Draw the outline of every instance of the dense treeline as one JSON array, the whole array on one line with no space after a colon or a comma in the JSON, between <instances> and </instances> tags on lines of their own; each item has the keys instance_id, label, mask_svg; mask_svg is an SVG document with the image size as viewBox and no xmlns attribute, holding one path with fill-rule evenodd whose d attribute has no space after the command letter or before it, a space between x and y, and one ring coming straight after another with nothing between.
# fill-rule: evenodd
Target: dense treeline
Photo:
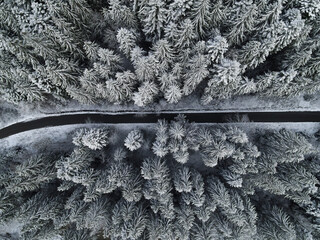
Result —
<instances>
[{"instance_id":1,"label":"dense treeline","mask_svg":"<svg viewBox=\"0 0 320 240\"><path fill-rule=\"evenodd\" d=\"M0 97L15 104L22 101L64 101L68 99L74 99L87 104L106 101L117 104L132 102L139 106L144 106L163 98L169 103L183 102L183 97L192 94L207 105L215 99L223 99L238 95L258 94L268 96L283 97L319 92L319 62L319 36L320 4L319 0L184 0L153 0L147 1L109 0L33 0L5 0L0 2Z\"/></svg>"},{"instance_id":2,"label":"dense treeline","mask_svg":"<svg viewBox=\"0 0 320 240\"><path fill-rule=\"evenodd\" d=\"M222 239L308 240L320 238L319 225L319 198L320 163L317 147L312 136L307 136L301 133L286 130L262 132L250 137L242 130L235 127L205 127L190 123L181 114L173 121L160 120L154 132L144 129L128 130L126 137L114 141L116 132L108 128L86 128L77 130L73 138L74 148L72 152L48 152L49 146L35 154L20 150L16 152L9 150L1 154L0 163L0 222L7 222L15 218L21 225L21 239L51 239L56 235L66 240L107 239L145 239L182 240L193 239L197 240Z\"/></svg>"}]
</instances>

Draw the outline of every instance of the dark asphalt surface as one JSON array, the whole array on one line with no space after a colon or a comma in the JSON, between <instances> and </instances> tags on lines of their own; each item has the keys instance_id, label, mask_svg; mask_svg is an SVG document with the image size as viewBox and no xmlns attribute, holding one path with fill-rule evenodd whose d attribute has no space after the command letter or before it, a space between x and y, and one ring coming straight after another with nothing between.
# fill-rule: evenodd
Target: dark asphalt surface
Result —
<instances>
[{"instance_id":1,"label":"dark asphalt surface","mask_svg":"<svg viewBox=\"0 0 320 240\"><path fill-rule=\"evenodd\" d=\"M160 119L172 120L178 113L145 113L137 114L133 113L127 114L106 114L94 113L82 114L76 113L72 114L55 116L50 116L28 121L16 123L6 127L0 130L0 139L19 133L26 131L45 127L66 125L73 124L81 124L90 122L93 123L108 123L112 124L131 123L156 123ZM230 113L212 113L209 112L205 113L184 113L190 122L203 123L221 123L230 122L230 119L236 119L237 115L244 115L248 116L249 120L253 122L320 122L320 112L252 112Z\"/></svg>"}]
</instances>

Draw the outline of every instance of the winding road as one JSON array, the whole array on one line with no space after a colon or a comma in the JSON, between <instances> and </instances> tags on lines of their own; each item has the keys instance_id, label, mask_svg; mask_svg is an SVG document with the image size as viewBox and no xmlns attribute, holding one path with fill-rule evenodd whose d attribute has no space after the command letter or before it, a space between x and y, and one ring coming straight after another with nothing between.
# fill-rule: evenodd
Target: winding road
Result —
<instances>
[{"instance_id":1,"label":"winding road","mask_svg":"<svg viewBox=\"0 0 320 240\"><path fill-rule=\"evenodd\" d=\"M45 127L67 125L72 124L99 123L121 124L126 123L156 123L160 119L172 120L179 113L121 113L117 114L89 113L81 113L78 112L70 114L64 114L44 117L32 120L15 123L4 128L0 129L0 139L19 133L26 131ZM219 112L205 112L201 113L197 112L182 113L192 122L201 123L223 123L230 122L230 119L236 119L237 116L246 115L251 122L320 122L320 112L301 112L241 112L237 113Z\"/></svg>"}]
</instances>

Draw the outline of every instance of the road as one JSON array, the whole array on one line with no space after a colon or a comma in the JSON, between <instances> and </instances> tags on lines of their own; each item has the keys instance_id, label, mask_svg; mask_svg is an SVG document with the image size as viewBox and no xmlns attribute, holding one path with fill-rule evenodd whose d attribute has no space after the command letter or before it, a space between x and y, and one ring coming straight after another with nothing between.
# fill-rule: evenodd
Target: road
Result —
<instances>
[{"instance_id":1,"label":"road","mask_svg":"<svg viewBox=\"0 0 320 240\"><path fill-rule=\"evenodd\" d=\"M93 113L74 113L72 114L65 114L50 116L28 121L20 122L11 125L4 128L0 129L0 139L19 133L26 131L45 127L87 123L88 121L92 123L108 123L112 124L131 123L156 123L160 119L172 120L178 113L143 113L139 114L135 113L111 114ZM235 119L238 114L243 115L247 115L250 121L255 122L320 122L320 112L252 112L230 113L214 113L210 112L200 113L194 112L196 113L184 113L189 121L199 123L220 123L231 122L227 119Z\"/></svg>"}]
</instances>

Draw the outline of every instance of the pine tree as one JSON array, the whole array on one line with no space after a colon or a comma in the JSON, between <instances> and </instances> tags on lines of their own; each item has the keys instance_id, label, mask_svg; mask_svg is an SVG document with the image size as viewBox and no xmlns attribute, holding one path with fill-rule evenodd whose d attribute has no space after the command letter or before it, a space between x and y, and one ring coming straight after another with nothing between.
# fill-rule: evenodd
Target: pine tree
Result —
<instances>
[{"instance_id":1,"label":"pine tree","mask_svg":"<svg viewBox=\"0 0 320 240\"><path fill-rule=\"evenodd\" d=\"M154 214L152 215L151 216L150 223L148 227L149 233L149 238L154 239L159 239L163 240L168 239L172 240L176 237L175 235L174 228L174 224L172 220L168 219L165 218L158 214Z\"/></svg>"},{"instance_id":2,"label":"pine tree","mask_svg":"<svg viewBox=\"0 0 320 240\"><path fill-rule=\"evenodd\" d=\"M211 1L205 0L200 0L202 1L198 1L194 2L194 3L191 10L192 14L192 18L193 22L196 27L196 30L200 37L202 37L204 36L206 31L205 30L209 29L211 25L212 12L211 11L212 6L211 5Z\"/></svg>"},{"instance_id":3,"label":"pine tree","mask_svg":"<svg viewBox=\"0 0 320 240\"><path fill-rule=\"evenodd\" d=\"M241 79L240 75L241 71L240 65L237 61L233 61L228 59L222 59L220 64L215 66L214 74L212 78L208 82L207 86L204 91L202 98L203 103L206 104L210 103L214 98L222 99L227 98L231 96L234 90L236 90L239 85Z\"/></svg>"},{"instance_id":4,"label":"pine tree","mask_svg":"<svg viewBox=\"0 0 320 240\"><path fill-rule=\"evenodd\" d=\"M44 184L54 180L56 175L54 169L54 164L51 157L43 155L36 155L27 159L23 162L21 164L17 165L14 171L10 172L9 178L9 182L5 186L6 190L11 193L20 193L28 191L33 191L40 188Z\"/></svg>"},{"instance_id":5,"label":"pine tree","mask_svg":"<svg viewBox=\"0 0 320 240\"><path fill-rule=\"evenodd\" d=\"M230 19L227 20L230 22L231 27L227 35L227 37L228 41L232 44L241 44L245 39L245 35L253 31L256 21L257 9L257 5L251 0L248 0L244 1L235 3L233 8L232 10L232 14L230 14Z\"/></svg>"},{"instance_id":6,"label":"pine tree","mask_svg":"<svg viewBox=\"0 0 320 240\"><path fill-rule=\"evenodd\" d=\"M211 13L213 14L211 15L212 21L212 26L217 27L222 24L222 21L226 19L227 15L227 9L222 0L218 0L213 4Z\"/></svg>"},{"instance_id":7,"label":"pine tree","mask_svg":"<svg viewBox=\"0 0 320 240\"><path fill-rule=\"evenodd\" d=\"M181 239L189 239L190 237L190 230L193 226L194 224L195 218L193 210L190 206L187 205L182 203L176 210L176 221L178 222L175 224L179 226L178 230L176 230L176 233L180 240Z\"/></svg>"},{"instance_id":8,"label":"pine tree","mask_svg":"<svg viewBox=\"0 0 320 240\"><path fill-rule=\"evenodd\" d=\"M18 218L22 225L21 232L25 237L26 240L30 234L34 239L41 239L41 236L38 237L37 235L41 235L41 230L49 230L48 225L52 224L52 220L56 218L59 214L63 207L58 197L54 197L49 195L45 193L38 193L28 199L20 207L18 213ZM51 231L53 230L51 227Z\"/></svg>"},{"instance_id":9,"label":"pine tree","mask_svg":"<svg viewBox=\"0 0 320 240\"><path fill-rule=\"evenodd\" d=\"M185 73L184 77L185 79L183 88L183 92L186 96L187 95L191 94L196 88L209 74L209 72L207 68L209 64L209 60L207 55L197 54L190 59L186 65L188 67L188 71Z\"/></svg>"},{"instance_id":10,"label":"pine tree","mask_svg":"<svg viewBox=\"0 0 320 240\"><path fill-rule=\"evenodd\" d=\"M110 2L109 9L103 9L104 18L106 21L111 20L114 25L115 23L117 28L125 27L130 28L135 28L137 25L137 20L135 16L135 15L130 8L118 0L113 0L111 1Z\"/></svg>"},{"instance_id":11,"label":"pine tree","mask_svg":"<svg viewBox=\"0 0 320 240\"><path fill-rule=\"evenodd\" d=\"M169 6L169 15L172 20L173 21L177 23L180 20L186 17L192 6L192 1L190 0L174 0Z\"/></svg>"},{"instance_id":12,"label":"pine tree","mask_svg":"<svg viewBox=\"0 0 320 240\"><path fill-rule=\"evenodd\" d=\"M11 194L5 190L1 188L0 193L0 220L1 218L0 223L2 224L13 218L15 214L15 211L19 205L19 199L21 202L21 198L16 196L16 195Z\"/></svg>"},{"instance_id":13,"label":"pine tree","mask_svg":"<svg viewBox=\"0 0 320 240\"><path fill-rule=\"evenodd\" d=\"M190 192L192 189L191 173L189 168L185 166L181 165L183 166L178 166L173 175L173 177L175 189L178 192Z\"/></svg>"},{"instance_id":14,"label":"pine tree","mask_svg":"<svg viewBox=\"0 0 320 240\"><path fill-rule=\"evenodd\" d=\"M159 63L161 67L161 71L163 72L167 70L173 63L175 59L175 53L172 44L170 44L166 39L162 39L155 42L155 43L152 50L153 50L155 58Z\"/></svg>"},{"instance_id":15,"label":"pine tree","mask_svg":"<svg viewBox=\"0 0 320 240\"><path fill-rule=\"evenodd\" d=\"M154 154L161 158L168 154L169 150L167 145L169 136L168 135L168 123L164 120L159 120L157 126L157 130L156 139L154 143L153 141L152 151L153 149Z\"/></svg>"},{"instance_id":16,"label":"pine tree","mask_svg":"<svg viewBox=\"0 0 320 240\"><path fill-rule=\"evenodd\" d=\"M130 71L127 71L123 72L117 72L116 75L116 79L111 79L113 78L108 79L105 83L105 85L102 90L102 96L107 99L110 103L111 102L115 104L119 104L130 101L132 99L134 87L136 84L136 76L132 73Z\"/></svg>"},{"instance_id":17,"label":"pine tree","mask_svg":"<svg viewBox=\"0 0 320 240\"><path fill-rule=\"evenodd\" d=\"M91 230L90 236L94 235L99 234L100 231L106 229L107 225L111 224L111 217L112 205L108 200L108 199L103 198L99 198L98 200L93 202L89 207L86 213L85 220L85 227Z\"/></svg>"},{"instance_id":18,"label":"pine tree","mask_svg":"<svg viewBox=\"0 0 320 240\"><path fill-rule=\"evenodd\" d=\"M233 145L225 141L217 141L213 140L211 144L203 149L202 154L203 160L205 165L211 167L213 167L217 165L219 160L221 160L225 159L229 157L234 153L235 149Z\"/></svg>"},{"instance_id":19,"label":"pine tree","mask_svg":"<svg viewBox=\"0 0 320 240\"><path fill-rule=\"evenodd\" d=\"M191 205L196 207L200 207L204 205L205 199L205 195L204 190L205 192L204 186L204 182L203 178L199 172L194 169L192 169L191 174L192 186L192 190L188 192L182 192L181 197L182 197L182 201L186 203L187 205Z\"/></svg>"},{"instance_id":20,"label":"pine tree","mask_svg":"<svg viewBox=\"0 0 320 240\"><path fill-rule=\"evenodd\" d=\"M153 0L151 1L145 2L139 11L139 15L144 24L143 30L146 35L148 40L154 41L160 38L162 34L165 23L168 15L168 11L165 7L165 2L161 0Z\"/></svg>"},{"instance_id":21,"label":"pine tree","mask_svg":"<svg viewBox=\"0 0 320 240\"><path fill-rule=\"evenodd\" d=\"M153 102L154 99L158 93L158 87L155 83L151 82L145 82L138 88L138 92L136 92L134 93L132 98L135 104L141 107L144 106L145 106Z\"/></svg>"},{"instance_id":22,"label":"pine tree","mask_svg":"<svg viewBox=\"0 0 320 240\"><path fill-rule=\"evenodd\" d=\"M125 200L130 202L135 201L139 201L142 196L142 179L135 168L126 161L126 152L120 148L115 151L110 163L107 168L103 170L97 179L94 187L96 192L103 194L110 193L118 189L122 192L122 195Z\"/></svg>"},{"instance_id":23,"label":"pine tree","mask_svg":"<svg viewBox=\"0 0 320 240\"><path fill-rule=\"evenodd\" d=\"M131 151L137 150L137 149L141 148L143 141L143 136L141 131L137 130L132 130L127 136L125 140L125 141L124 145Z\"/></svg>"},{"instance_id":24,"label":"pine tree","mask_svg":"<svg viewBox=\"0 0 320 240\"><path fill-rule=\"evenodd\" d=\"M85 174L93 160L94 160L92 154L88 151L85 149L79 148L75 148L71 154L67 157L61 157L61 159L55 163L55 166L57 170L57 178L64 180L71 181L77 183L82 183L82 175Z\"/></svg>"},{"instance_id":25,"label":"pine tree","mask_svg":"<svg viewBox=\"0 0 320 240\"><path fill-rule=\"evenodd\" d=\"M224 55L226 51L227 51L229 46L227 41L224 37L218 36L217 36L212 40L207 41L207 45L208 53L210 54L212 62L217 63L222 59L224 58Z\"/></svg>"},{"instance_id":26,"label":"pine tree","mask_svg":"<svg viewBox=\"0 0 320 240\"><path fill-rule=\"evenodd\" d=\"M146 181L144 186L143 193L145 198L150 200L151 208L155 214L156 213L160 212L161 215L166 218L171 219L174 217L174 213L173 198L171 191L172 189L172 185L169 179L169 170L164 161L157 158L149 158L144 160L142 164L141 171L142 176Z\"/></svg>"},{"instance_id":27,"label":"pine tree","mask_svg":"<svg viewBox=\"0 0 320 240\"><path fill-rule=\"evenodd\" d=\"M170 85L172 86L168 86L164 93L164 98L170 103L178 103L182 97L182 91L178 85Z\"/></svg>"},{"instance_id":28,"label":"pine tree","mask_svg":"<svg viewBox=\"0 0 320 240\"><path fill-rule=\"evenodd\" d=\"M191 46L194 42L196 38L196 34L194 31L194 26L191 20L190 19L186 19L177 26L175 28L171 29L170 30L169 25L166 30L166 37L170 39L169 33L172 37L172 40L174 44L174 47L178 49L183 49Z\"/></svg>"},{"instance_id":29,"label":"pine tree","mask_svg":"<svg viewBox=\"0 0 320 240\"><path fill-rule=\"evenodd\" d=\"M314 151L314 148L302 134L297 133L283 129L277 132L271 132L270 134L266 135L260 140L263 145L264 151L269 153L270 155L275 157L279 163L288 162L299 162L303 160L305 155L310 154Z\"/></svg>"},{"instance_id":30,"label":"pine tree","mask_svg":"<svg viewBox=\"0 0 320 240\"><path fill-rule=\"evenodd\" d=\"M196 222L192 229L193 235L195 240L210 239L214 239L218 235L215 228L214 223L214 222L209 220L204 223L205 222Z\"/></svg>"},{"instance_id":31,"label":"pine tree","mask_svg":"<svg viewBox=\"0 0 320 240\"><path fill-rule=\"evenodd\" d=\"M76 145L80 147L83 146L87 147L93 150L99 150L106 146L107 146L108 142L109 133L108 129L104 128L98 128L94 129L81 129L76 132L73 142Z\"/></svg>"},{"instance_id":32,"label":"pine tree","mask_svg":"<svg viewBox=\"0 0 320 240\"><path fill-rule=\"evenodd\" d=\"M296 239L296 233L293 225L288 216L282 209L275 206L274 205L266 215L266 217L263 222L260 222L259 229L259 236L263 239L269 239L271 238L279 240L284 238L289 239Z\"/></svg>"},{"instance_id":33,"label":"pine tree","mask_svg":"<svg viewBox=\"0 0 320 240\"><path fill-rule=\"evenodd\" d=\"M147 213L145 208L142 203L127 202L122 199L117 202L112 211L112 223L111 227L106 226L109 231L104 231L104 237L121 238L138 240L143 233L144 230L147 226Z\"/></svg>"},{"instance_id":34,"label":"pine tree","mask_svg":"<svg viewBox=\"0 0 320 240\"><path fill-rule=\"evenodd\" d=\"M136 34L132 31L134 30L129 30L124 28L120 28L118 31L117 36L117 40L119 44L119 49L125 53L129 57L132 50L136 45Z\"/></svg>"}]
</instances>

